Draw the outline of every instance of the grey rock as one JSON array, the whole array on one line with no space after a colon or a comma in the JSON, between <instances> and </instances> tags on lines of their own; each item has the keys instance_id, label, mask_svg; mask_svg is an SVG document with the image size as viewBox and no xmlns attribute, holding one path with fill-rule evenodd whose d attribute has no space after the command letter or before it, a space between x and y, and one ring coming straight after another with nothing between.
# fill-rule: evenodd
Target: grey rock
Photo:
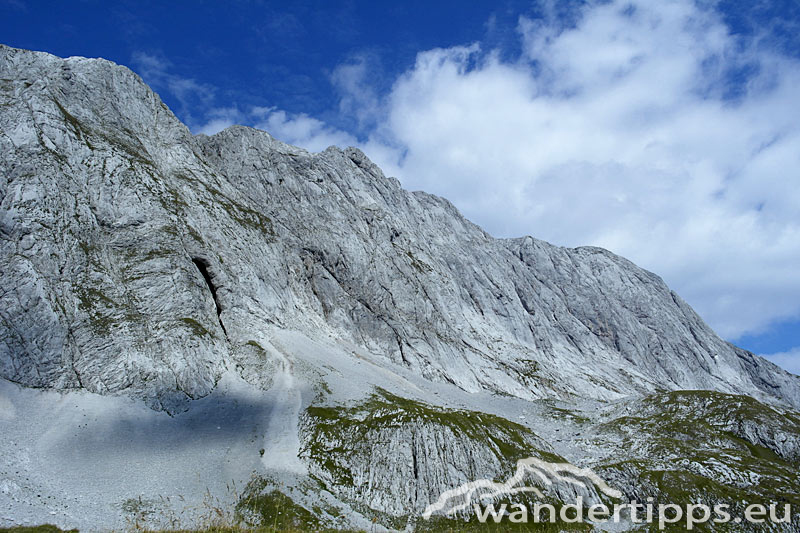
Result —
<instances>
[{"instance_id":1,"label":"grey rock","mask_svg":"<svg viewBox=\"0 0 800 533\"><path fill-rule=\"evenodd\" d=\"M392 428L375 428L364 438L372 452L347 448L352 436L344 434L325 442L332 449L348 449L346 471L369 484L340 484L307 452L317 440L315 423L302 408L364 400L378 387L389 387L444 409L462 401L488 413L493 402L530 406L553 399L569 405L615 405L665 391L703 389L751 396L778 408L800 408L800 378L719 338L659 277L599 247L561 248L533 238L495 239L463 217L449 201L426 193L405 191L397 179L386 177L360 150L332 148L316 154L282 143L262 131L235 125L213 136L193 136L134 72L104 60L54 57L0 45L0 377L26 387L132 397L174 415L191 408L193 401L210 395L225 375L238 374L271 403L267 442L284 451L265 455L264 464L277 469L276 458L292 456L286 476L313 475L342 500L395 516L426 506L447 485L500 472L502 458L444 424L412 422ZM729 430L792 461L797 461L797 436L746 421L731 421ZM530 445L543 450L568 419L537 428ZM588 438L584 457L573 454L567 459L590 464L601 452ZM277 342L290 333L307 339L309 349Z\"/></svg>"},{"instance_id":2,"label":"grey rock","mask_svg":"<svg viewBox=\"0 0 800 533\"><path fill-rule=\"evenodd\" d=\"M755 395L800 406L800 379L719 339L658 277L603 249L562 249L532 238L496 240L468 221L447 201L425 193L404 191L397 180L385 177L359 150L331 148L317 155L286 145L260 131L234 126L212 137L193 136L133 72L104 60L64 59L5 47L1 48L3 181L0 220L3 322L0 331L0 371L3 377L32 387L83 388L100 393L128 391L168 410L209 393L224 368L249 357L244 349L253 329L266 322L296 329L320 328L412 369L428 379L453 383L467 391L488 390L523 398L564 397L614 398L664 389L700 388ZM211 295L198 266L204 264L216 296Z\"/></svg>"}]
</instances>

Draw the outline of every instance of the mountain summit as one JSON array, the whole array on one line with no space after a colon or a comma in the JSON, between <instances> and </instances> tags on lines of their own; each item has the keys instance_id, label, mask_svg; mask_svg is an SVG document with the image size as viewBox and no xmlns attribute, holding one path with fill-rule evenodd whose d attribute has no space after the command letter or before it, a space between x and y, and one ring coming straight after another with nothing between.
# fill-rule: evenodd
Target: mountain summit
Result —
<instances>
[{"instance_id":1,"label":"mountain summit","mask_svg":"<svg viewBox=\"0 0 800 533\"><path fill-rule=\"evenodd\" d=\"M193 135L131 70L101 59L67 58L0 46L0 368L0 428L4 428L0 524L57 520L62 525L101 530L178 511L162 498L202 498L204 486L222 500L226 482L247 482L246 497L226 496L247 520L263 519L252 502L288 497L277 486L294 486L292 510L307 523L361 526L375 522L402 530L443 492L471 479L499 476L525 455L540 455L601 469L628 497L653 493L669 499L669 481L653 482L653 472L679 472L757 494L759 483L743 483L745 457L753 457L760 475L798 494L800 378L719 338L659 277L601 248L561 248L530 237L497 240L464 218L447 200L422 192L407 192L356 148L310 153L255 129L234 126L212 136ZM723 464L726 476L696 457L701 448ZM701 419L708 434L682 435Z\"/></svg>"}]
</instances>

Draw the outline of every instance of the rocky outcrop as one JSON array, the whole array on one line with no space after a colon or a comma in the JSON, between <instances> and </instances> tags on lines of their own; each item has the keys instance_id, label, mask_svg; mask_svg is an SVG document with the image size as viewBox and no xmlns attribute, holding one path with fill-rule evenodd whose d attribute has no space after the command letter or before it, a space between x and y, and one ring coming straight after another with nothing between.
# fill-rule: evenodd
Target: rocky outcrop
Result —
<instances>
[{"instance_id":1,"label":"rocky outcrop","mask_svg":"<svg viewBox=\"0 0 800 533\"><path fill-rule=\"evenodd\" d=\"M380 390L364 402L350 408L312 407L305 413L302 432L304 444L299 455L312 465L323 485L334 491L343 499L392 516L406 519L421 512L441 494L454 486L485 477L500 478L510 477L518 460L533 456L559 461L564 461L555 455L549 445L527 428L496 416L471 411L443 409L413 400L404 399Z\"/></svg>"},{"instance_id":2,"label":"rocky outcrop","mask_svg":"<svg viewBox=\"0 0 800 533\"><path fill-rule=\"evenodd\" d=\"M597 426L594 430L599 442L604 442L606 447L618 451L595 466L603 478L626 493L626 499L641 502L654 500L658 504L674 503L682 506L698 501L710 506L721 504L727 505L732 516L743 516L747 505L773 502L780 511L775 515L784 518L784 506L789 504L788 521L780 524L739 524L737 531L800 531L800 483L798 446L800 442L800 418L797 412L765 405L749 397L702 391L680 391L650 397L614 411L613 419Z\"/></svg>"},{"instance_id":3,"label":"rocky outcrop","mask_svg":"<svg viewBox=\"0 0 800 533\"><path fill-rule=\"evenodd\" d=\"M427 194L406 192L357 150L332 148L316 155L281 143L263 132L236 126L211 137L193 136L133 72L106 61L52 56L4 47L0 50L2 172L0 222L2 280L0 343L0 376L31 387L83 388L100 393L126 391L149 401L154 407L172 410L209 392L224 369L253 359L247 344L263 324L328 333L346 339L433 380L450 382L467 391L488 390L523 398L560 397L612 398L662 389L701 388L756 395L800 405L799 379L720 340L659 278L606 251L594 248L564 249L531 238L496 240L462 217L448 201Z\"/></svg>"},{"instance_id":4,"label":"rocky outcrop","mask_svg":"<svg viewBox=\"0 0 800 533\"><path fill-rule=\"evenodd\" d=\"M265 132L236 126L210 137L191 134L136 74L105 60L53 56L0 46L0 376L13 401L0 396L0 420L12 435L29 435L24 425L29 402L25 387L65 391L65 397L126 396L146 401L152 416L183 415L196 424L190 408L201 403L211 415L250 403L264 420L247 424L247 446L225 445L248 465L263 438L260 467L307 492L310 486L343 507L344 525L369 526L372 512L388 525L417 513L446 490L474 478L503 478L523 456L551 457L603 468L610 480L637 486L629 495L667 494L671 487L722 479L737 497L751 492L750 466L781 490L795 490L798 441L799 378L754 355L724 342L658 277L599 247L561 248L533 238L495 239L467 220L445 199L404 189L358 150L332 147L314 154L278 141ZM3 444L3 472L19 490L13 505L24 505L41 487L27 481L30 449L18 451L16 441ZM113 417L105 417L102 402L91 401L98 441L117 432L116 415L134 409L119 398ZM262 478L249 496L256 518L285 498ZM49 449L98 449L67 430ZM723 396L671 396L680 389L707 389ZM80 518L85 508L71 500L57 508ZM127 464L116 458L93 458L93 466ZM86 416L64 403L62 410L73 422ZM676 438L656 438L673 421ZM642 409L638 417L623 416L618 409ZM150 440L138 451L145 458L153 447ZM565 430L578 444L561 443ZM202 426L208 436L224 426ZM158 456L160 469L176 463ZM163 421L158 436L174 431ZM151 430L131 431L134 440Z\"/></svg>"}]
</instances>

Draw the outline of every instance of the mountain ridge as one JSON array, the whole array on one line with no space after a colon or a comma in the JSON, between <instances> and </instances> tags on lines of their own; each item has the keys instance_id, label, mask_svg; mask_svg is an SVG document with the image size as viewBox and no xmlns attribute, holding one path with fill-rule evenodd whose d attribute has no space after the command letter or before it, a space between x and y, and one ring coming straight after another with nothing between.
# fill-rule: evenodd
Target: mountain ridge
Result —
<instances>
[{"instance_id":1,"label":"mountain ridge","mask_svg":"<svg viewBox=\"0 0 800 533\"><path fill-rule=\"evenodd\" d=\"M800 405L800 379L725 343L658 277L609 252L590 247L562 249L528 237L497 240L467 220L448 201L420 192L406 193L397 180L389 179L359 150L331 148L317 155L279 142L266 133L236 125L213 136L193 136L133 72L109 62L73 58L66 60L3 48L5 80L17 55L37 74L59 72L56 86L35 93L43 108L30 107L28 120L19 120L5 142L19 134L20 123L30 123L27 141L52 152L48 128L62 129L52 135L69 155L64 163L72 171L72 158L95 154L122 155L134 164L129 172L140 173L145 183L159 175L172 178L133 193L160 205L161 216L178 232L192 230L195 239L180 237L185 253L212 273L227 276L225 267L207 256L209 245L191 221L209 226L208 217L223 211L233 227L259 231L268 248L277 223L291 244L280 251L301 255L304 270L312 269L303 292L325 290L321 298L346 300L352 316L342 318L347 334L354 329L392 360L401 359L436 379L452 380L467 391L492 386L505 393L528 395L529 383L521 383L520 368L500 371L490 360L499 356L484 342L487 335L513 340L518 350L555 359L557 365L571 366L569 359L607 359L618 368L610 382L643 381L668 388L707 388L769 396L775 393L794 406ZM77 206L96 219L89 229L101 233L108 224L110 239L132 226L137 209L120 209L131 198L87 198L87 192L69 191ZM91 89L74 81L73 70L86 69L116 91L134 95L131 108L120 109L122 98L88 98ZM568 383L580 370L574 367L567 376L545 376L584 393L614 396L614 392L580 378L580 384ZM459 372L435 367L441 357L464 359ZM372 264L367 249L380 240L374 247L389 264L387 270ZM414 290L427 304L422 316L410 308L417 301L400 290ZM330 301L309 302L329 325ZM304 205L306 221L284 207L291 201ZM474 370L488 366L496 383L482 382ZM9 372L7 362L3 376L26 384L25 373ZM625 303L613 292L639 291ZM311 202L324 196L340 202L326 201L324 210ZM74 162L79 171L97 173L83 161ZM429 243L438 243L447 257L437 257ZM37 131L37 112L50 113ZM399 296L408 301L388 307L384 303ZM623 375L632 369L642 374L632 381ZM349 231L332 230L330 224L339 222ZM473 330L466 335L452 333L465 326ZM204 377L203 393L208 393L211 382ZM448 326L431 328L431 318ZM226 312L214 305L221 321ZM583 275L597 282L588 287ZM227 300L224 285L218 299ZM603 293L605 282L616 286ZM308 301L307 294L297 294L295 298ZM378 281L380 290L365 285ZM99 158L95 165L115 160ZM658 314L646 307L658 304ZM645 295L642 285L655 292ZM86 308L95 305L84 297Z\"/></svg>"},{"instance_id":2,"label":"mountain ridge","mask_svg":"<svg viewBox=\"0 0 800 533\"><path fill-rule=\"evenodd\" d=\"M193 135L133 71L104 60L67 59L0 46L0 239L0 377L26 387L131 397L183 421L198 403L246 389L264 420L255 425L267 441L262 467L294 480L311 473L350 506L349 517L367 516L359 504L396 517L409 507L419 511L450 486L504 470L503 462L526 447L552 454L557 427L541 421L554 401L580 414L687 389L751 396L777 409L800 408L800 378L719 338L660 278L601 247L561 248L530 237L496 239L462 216L448 200L422 192L405 192L396 178L387 178L359 149L332 147L314 154L278 141L265 132L236 125L212 136ZM327 416L352 429L350 415L364 411L378 425L343 436L324 432ZM409 453L418 470L413 484L393 478L390 465ZM489 412L509 420L490 419L504 440L485 447L492 437L468 421ZM529 404L538 418L528 422L549 438L534 433L518 439L511 419L526 419ZM399 428L386 427L378 410L416 413ZM748 429L747 437L795 458L779 439ZM355 448L345 457L328 460L330 449L347 449L354 442L364 442L376 457L362 457ZM590 461L604 454L587 443L587 452L565 447L572 461ZM341 480L373 479L376 485L339 486ZM449 440L456 447L440 450L420 442ZM455 479L447 478L447 465L464 464ZM582 424L560 420L579 439ZM357 406L332 412L319 409L328 404Z\"/></svg>"}]
</instances>

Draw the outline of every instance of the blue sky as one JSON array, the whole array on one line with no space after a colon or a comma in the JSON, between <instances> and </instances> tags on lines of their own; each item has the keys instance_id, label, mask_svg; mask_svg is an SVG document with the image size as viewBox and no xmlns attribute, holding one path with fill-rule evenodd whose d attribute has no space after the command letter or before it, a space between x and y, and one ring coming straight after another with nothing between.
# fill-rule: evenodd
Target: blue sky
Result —
<instances>
[{"instance_id":1,"label":"blue sky","mask_svg":"<svg viewBox=\"0 0 800 533\"><path fill-rule=\"evenodd\" d=\"M358 145L389 174L399 177L407 188L427 190L450 198L466 215L497 236L533 235L562 245L600 244L661 275L723 336L800 374L800 91L800 1L770 1L440 2L31 2L0 0L0 41L8 45L65 55L101 56L136 70L194 132L211 134L235 122L259 127L286 141L318 151L331 144Z\"/></svg>"}]
</instances>

